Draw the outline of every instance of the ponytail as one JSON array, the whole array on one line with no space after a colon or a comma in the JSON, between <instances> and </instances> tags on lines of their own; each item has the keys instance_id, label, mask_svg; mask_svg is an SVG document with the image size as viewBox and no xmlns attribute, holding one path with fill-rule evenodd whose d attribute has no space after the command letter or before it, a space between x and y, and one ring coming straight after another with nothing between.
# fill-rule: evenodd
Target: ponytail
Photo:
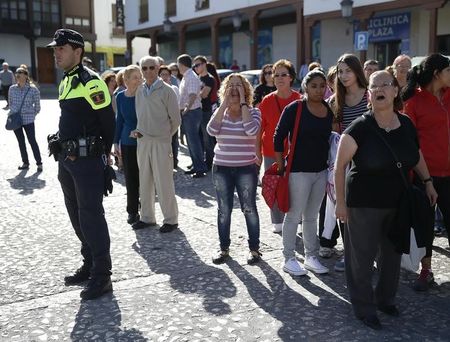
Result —
<instances>
[{"instance_id":1,"label":"ponytail","mask_svg":"<svg viewBox=\"0 0 450 342\"><path fill-rule=\"evenodd\" d=\"M406 86L401 89L401 97L403 101L406 101L414 95L415 91L419 83L419 79L421 75L422 69L421 65L416 65L409 72L408 71L407 82Z\"/></svg>"}]
</instances>

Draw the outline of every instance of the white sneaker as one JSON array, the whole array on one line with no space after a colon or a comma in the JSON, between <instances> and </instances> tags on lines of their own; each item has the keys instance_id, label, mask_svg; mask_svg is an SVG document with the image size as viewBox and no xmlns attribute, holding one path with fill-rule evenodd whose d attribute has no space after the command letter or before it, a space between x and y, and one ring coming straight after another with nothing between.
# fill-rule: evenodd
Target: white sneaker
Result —
<instances>
[{"instance_id":1,"label":"white sneaker","mask_svg":"<svg viewBox=\"0 0 450 342\"><path fill-rule=\"evenodd\" d=\"M283 267L283 271L295 276L299 276L306 275L308 272L300 263L294 256L286 261Z\"/></svg>"},{"instance_id":2,"label":"white sneaker","mask_svg":"<svg viewBox=\"0 0 450 342\"><path fill-rule=\"evenodd\" d=\"M329 269L321 264L317 257L313 256L309 257L308 256L305 260L304 266L306 269L311 271L317 274L324 274L329 272Z\"/></svg>"},{"instance_id":3,"label":"white sneaker","mask_svg":"<svg viewBox=\"0 0 450 342\"><path fill-rule=\"evenodd\" d=\"M283 224L281 223L277 223L279 224L273 224L273 228L272 232L275 233L280 233L282 232L282 228Z\"/></svg>"},{"instance_id":4,"label":"white sneaker","mask_svg":"<svg viewBox=\"0 0 450 342\"><path fill-rule=\"evenodd\" d=\"M320 247L319 252L319 256L326 259L331 258L333 254L334 254L336 250L334 248L324 247Z\"/></svg>"}]
</instances>

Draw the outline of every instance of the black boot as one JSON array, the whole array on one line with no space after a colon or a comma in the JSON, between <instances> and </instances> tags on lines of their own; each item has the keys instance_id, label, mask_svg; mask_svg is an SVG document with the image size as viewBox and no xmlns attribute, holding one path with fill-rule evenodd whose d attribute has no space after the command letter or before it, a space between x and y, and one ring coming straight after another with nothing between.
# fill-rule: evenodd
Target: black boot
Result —
<instances>
[{"instance_id":1,"label":"black boot","mask_svg":"<svg viewBox=\"0 0 450 342\"><path fill-rule=\"evenodd\" d=\"M80 297L84 300L89 300L97 298L108 292L112 292L113 288L110 276L104 276L102 277L96 277L91 279L84 290L80 293Z\"/></svg>"},{"instance_id":2,"label":"black boot","mask_svg":"<svg viewBox=\"0 0 450 342\"><path fill-rule=\"evenodd\" d=\"M74 274L64 277L64 281L66 286L76 285L84 282L90 279L90 266L84 265L83 266L76 270Z\"/></svg>"}]
</instances>

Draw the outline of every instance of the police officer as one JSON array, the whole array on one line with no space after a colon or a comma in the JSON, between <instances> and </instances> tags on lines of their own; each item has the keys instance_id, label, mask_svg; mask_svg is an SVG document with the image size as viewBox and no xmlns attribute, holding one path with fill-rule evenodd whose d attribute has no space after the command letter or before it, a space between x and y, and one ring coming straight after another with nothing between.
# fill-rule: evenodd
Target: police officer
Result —
<instances>
[{"instance_id":1,"label":"police officer","mask_svg":"<svg viewBox=\"0 0 450 342\"><path fill-rule=\"evenodd\" d=\"M65 203L71 222L77 236L81 242L81 251L84 261L82 266L73 274L64 278L66 285L74 285L90 280L80 295L82 299L93 299L112 291L111 274L110 239L102 203L105 183L105 170L112 144L115 126L115 118L107 86L96 73L82 65L84 50L84 40L80 33L67 29L60 29L55 32L54 39L47 47L53 48L56 66L64 70L64 76L59 87L59 100L61 111L59 124L60 152L58 156L58 177L63 191Z\"/></svg>"}]
</instances>

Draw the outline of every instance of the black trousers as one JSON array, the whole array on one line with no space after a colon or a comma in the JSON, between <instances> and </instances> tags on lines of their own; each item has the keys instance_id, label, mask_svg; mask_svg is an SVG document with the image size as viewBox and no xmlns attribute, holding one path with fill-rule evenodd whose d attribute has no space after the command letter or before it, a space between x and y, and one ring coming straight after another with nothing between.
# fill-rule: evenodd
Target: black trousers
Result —
<instances>
[{"instance_id":1,"label":"black trousers","mask_svg":"<svg viewBox=\"0 0 450 342\"><path fill-rule=\"evenodd\" d=\"M23 131L25 131L29 143L32 149L33 154L37 165L42 164L42 161L39 148L35 136L35 127L34 122L26 125L22 126L14 131L18 142L22 161L25 164L29 164L29 160Z\"/></svg>"},{"instance_id":2,"label":"black trousers","mask_svg":"<svg viewBox=\"0 0 450 342\"><path fill-rule=\"evenodd\" d=\"M7 103L8 106L9 104L9 89L11 86L12 85L8 85L6 86L2 85L1 87L3 96L4 96Z\"/></svg>"},{"instance_id":3,"label":"black trousers","mask_svg":"<svg viewBox=\"0 0 450 342\"><path fill-rule=\"evenodd\" d=\"M450 246L450 177L433 177L433 184L438 194L437 205L442 213L444 225L448 234L449 242ZM432 218L430 221L432 223L427 229L426 253L426 257L432 257L432 247L434 239L434 234L435 212L434 208L432 208L429 213ZM416 185L422 186L424 185L419 184L418 185L416 181Z\"/></svg>"},{"instance_id":4,"label":"black trousers","mask_svg":"<svg viewBox=\"0 0 450 342\"><path fill-rule=\"evenodd\" d=\"M369 315L376 314L376 306L394 305L399 282L401 255L395 251L394 245L386 235L395 223L396 208L348 208L348 221L345 227L344 249L345 253L345 273L351 302L356 318L362 318ZM377 257L378 280L374 291L372 284L373 266Z\"/></svg>"},{"instance_id":5,"label":"black trousers","mask_svg":"<svg viewBox=\"0 0 450 342\"><path fill-rule=\"evenodd\" d=\"M129 145L121 145L121 149L122 157L125 179L127 194L127 205L126 209L129 214L137 214L139 209L139 170L137 160L137 146Z\"/></svg>"},{"instance_id":6,"label":"black trousers","mask_svg":"<svg viewBox=\"0 0 450 342\"><path fill-rule=\"evenodd\" d=\"M74 230L81 243L81 253L84 259L84 264L91 268L91 276L94 277L111 276L110 238L102 204L103 199L104 181L104 164L101 157L95 157L77 158L74 162L61 156L58 167L58 177L63 191L65 204Z\"/></svg>"}]
</instances>

